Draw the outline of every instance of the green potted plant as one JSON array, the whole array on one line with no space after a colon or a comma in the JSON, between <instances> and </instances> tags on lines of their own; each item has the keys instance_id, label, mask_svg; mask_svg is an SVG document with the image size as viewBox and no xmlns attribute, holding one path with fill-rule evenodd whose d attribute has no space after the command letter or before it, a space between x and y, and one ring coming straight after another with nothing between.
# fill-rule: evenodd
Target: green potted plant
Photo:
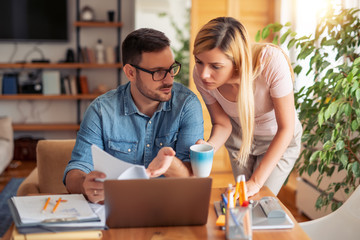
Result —
<instances>
[{"instance_id":1,"label":"green potted plant","mask_svg":"<svg viewBox=\"0 0 360 240\"><path fill-rule=\"evenodd\" d=\"M304 87L295 93L295 101L299 116L304 128L302 140L304 147L295 166L300 176L305 173L311 176L315 172L319 173L317 180L319 186L324 176L331 177L337 171L346 171L345 177L340 181L331 181L327 188L321 194L317 200L316 209L331 205L333 211L340 207L342 203L334 199L334 194L341 189L348 195L359 185L360 175L360 59L360 28L359 9L345 9L338 13L333 9L329 9L327 13L318 24L314 36L299 36L292 30L290 22L284 25L278 23L270 24L256 34L256 41L271 38L274 44L285 45L288 49L295 48L297 60L309 59L309 68L305 76L313 78L313 85L309 87ZM295 62L294 71L297 75L305 69Z\"/></svg>"}]
</instances>

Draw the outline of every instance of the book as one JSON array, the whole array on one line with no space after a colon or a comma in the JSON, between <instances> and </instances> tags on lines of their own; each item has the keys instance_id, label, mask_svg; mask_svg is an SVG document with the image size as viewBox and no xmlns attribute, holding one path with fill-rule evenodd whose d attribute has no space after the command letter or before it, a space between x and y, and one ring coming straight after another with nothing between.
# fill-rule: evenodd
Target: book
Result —
<instances>
[{"instance_id":1,"label":"book","mask_svg":"<svg viewBox=\"0 0 360 240\"><path fill-rule=\"evenodd\" d=\"M81 94L89 94L89 90L88 85L87 76L83 75L82 74L79 78L79 80L80 90Z\"/></svg>"},{"instance_id":2,"label":"book","mask_svg":"<svg viewBox=\"0 0 360 240\"><path fill-rule=\"evenodd\" d=\"M68 95L71 94L70 80L69 76L66 76L62 78L63 87L64 91L63 93Z\"/></svg>"},{"instance_id":3,"label":"book","mask_svg":"<svg viewBox=\"0 0 360 240\"><path fill-rule=\"evenodd\" d=\"M95 145L92 145L91 148L94 167L94 170L102 172L106 174L106 179L98 179L101 181L113 179L123 180L128 179L149 179L149 177L146 173L145 167L141 165L132 164L119 159L109 154L101 149Z\"/></svg>"},{"instance_id":4,"label":"book","mask_svg":"<svg viewBox=\"0 0 360 240\"><path fill-rule=\"evenodd\" d=\"M2 82L2 93L5 94L17 94L18 92L17 74L7 73L3 75Z\"/></svg>"},{"instance_id":5,"label":"book","mask_svg":"<svg viewBox=\"0 0 360 240\"><path fill-rule=\"evenodd\" d=\"M87 55L89 63L96 63L96 59L94 49L92 48L87 48Z\"/></svg>"},{"instance_id":6,"label":"book","mask_svg":"<svg viewBox=\"0 0 360 240\"><path fill-rule=\"evenodd\" d=\"M115 63L115 52L113 47L109 46L107 47L106 48L106 63L110 63L111 64Z\"/></svg>"},{"instance_id":7,"label":"book","mask_svg":"<svg viewBox=\"0 0 360 240\"><path fill-rule=\"evenodd\" d=\"M78 93L77 80L76 76L69 76L70 87L70 91L72 95L77 95Z\"/></svg>"},{"instance_id":8,"label":"book","mask_svg":"<svg viewBox=\"0 0 360 240\"><path fill-rule=\"evenodd\" d=\"M53 232L75 231L84 230L97 230L105 229L105 211L103 205L88 203L82 194L63 194L61 195L49 195L31 196L13 197L8 200L8 204L16 227L19 233L25 234L28 233ZM54 212L55 205L61 197L62 200Z\"/></svg>"},{"instance_id":9,"label":"book","mask_svg":"<svg viewBox=\"0 0 360 240\"><path fill-rule=\"evenodd\" d=\"M5 74L1 73L0 74L0 94L1 96L3 92L2 89L3 75Z\"/></svg>"},{"instance_id":10,"label":"book","mask_svg":"<svg viewBox=\"0 0 360 240\"><path fill-rule=\"evenodd\" d=\"M16 227L14 227L12 234L12 240L49 240L47 239L58 240L79 239L101 239L102 237L102 232L98 230L94 230L74 231L69 232L43 233L35 233L23 234L19 233Z\"/></svg>"},{"instance_id":11,"label":"book","mask_svg":"<svg viewBox=\"0 0 360 240\"><path fill-rule=\"evenodd\" d=\"M46 95L57 95L61 94L61 88L60 75L60 71L43 71L42 76L43 94Z\"/></svg>"}]
</instances>

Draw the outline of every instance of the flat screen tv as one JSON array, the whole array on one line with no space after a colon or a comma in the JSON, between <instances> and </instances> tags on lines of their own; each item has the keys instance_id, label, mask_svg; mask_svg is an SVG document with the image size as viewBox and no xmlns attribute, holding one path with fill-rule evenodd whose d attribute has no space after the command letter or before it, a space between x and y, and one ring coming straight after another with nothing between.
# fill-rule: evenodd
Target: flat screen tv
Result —
<instances>
[{"instance_id":1,"label":"flat screen tv","mask_svg":"<svg viewBox=\"0 0 360 240\"><path fill-rule=\"evenodd\" d=\"M67 41L68 37L67 5L67 0L0 0L0 41L31 41L50 42L54 41L58 42Z\"/></svg>"}]
</instances>

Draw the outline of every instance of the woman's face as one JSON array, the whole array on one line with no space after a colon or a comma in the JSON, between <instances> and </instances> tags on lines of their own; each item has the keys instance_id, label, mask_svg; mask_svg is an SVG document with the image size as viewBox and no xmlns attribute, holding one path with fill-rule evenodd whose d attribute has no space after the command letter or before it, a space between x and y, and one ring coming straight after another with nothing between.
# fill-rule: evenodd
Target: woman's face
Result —
<instances>
[{"instance_id":1,"label":"woman's face","mask_svg":"<svg viewBox=\"0 0 360 240\"><path fill-rule=\"evenodd\" d=\"M203 83L205 88L209 90L217 89L219 87L225 84L231 84L238 83L238 78L234 78L233 72L234 68L232 61L218 48L214 48L214 49L200 53L200 54L195 55L195 66L194 70L200 78Z\"/></svg>"}]
</instances>

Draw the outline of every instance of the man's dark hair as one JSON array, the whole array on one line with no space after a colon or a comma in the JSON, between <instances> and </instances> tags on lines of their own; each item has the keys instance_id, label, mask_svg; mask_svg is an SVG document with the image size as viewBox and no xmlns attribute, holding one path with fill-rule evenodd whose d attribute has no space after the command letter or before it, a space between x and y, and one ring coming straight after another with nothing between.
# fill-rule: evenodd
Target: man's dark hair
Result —
<instances>
[{"instance_id":1,"label":"man's dark hair","mask_svg":"<svg viewBox=\"0 0 360 240\"><path fill-rule=\"evenodd\" d=\"M141 57L143 52L155 52L163 50L166 47L170 46L170 40L166 37L164 33L154 29L146 28L143 28L136 30L129 34L125 39L122 44L122 57L123 65L128 64L133 64L137 65L141 61Z\"/></svg>"}]
</instances>

